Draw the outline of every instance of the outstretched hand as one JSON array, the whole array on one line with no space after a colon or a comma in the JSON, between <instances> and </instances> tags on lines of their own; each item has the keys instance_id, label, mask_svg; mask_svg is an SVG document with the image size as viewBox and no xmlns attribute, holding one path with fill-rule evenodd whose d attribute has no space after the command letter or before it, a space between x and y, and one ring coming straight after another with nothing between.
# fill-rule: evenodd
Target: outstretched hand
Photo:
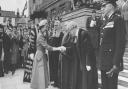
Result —
<instances>
[{"instance_id":1,"label":"outstretched hand","mask_svg":"<svg viewBox=\"0 0 128 89\"><path fill-rule=\"evenodd\" d=\"M114 73L118 73L119 72L117 67L114 65L113 68L109 69L111 70L105 73L108 75L108 77L112 77Z\"/></svg>"},{"instance_id":2,"label":"outstretched hand","mask_svg":"<svg viewBox=\"0 0 128 89\"><path fill-rule=\"evenodd\" d=\"M66 47L62 46L60 46L59 49L59 51L63 53L64 52L66 51Z\"/></svg>"}]
</instances>

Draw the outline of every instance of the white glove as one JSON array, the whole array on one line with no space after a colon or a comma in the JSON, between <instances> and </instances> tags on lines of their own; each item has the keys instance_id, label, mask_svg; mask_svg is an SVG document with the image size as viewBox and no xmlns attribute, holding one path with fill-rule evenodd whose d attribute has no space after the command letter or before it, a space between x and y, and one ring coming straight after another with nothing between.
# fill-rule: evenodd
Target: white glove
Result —
<instances>
[{"instance_id":1,"label":"white glove","mask_svg":"<svg viewBox=\"0 0 128 89\"><path fill-rule=\"evenodd\" d=\"M86 66L87 71L90 71L91 70L91 66Z\"/></svg>"},{"instance_id":2,"label":"white glove","mask_svg":"<svg viewBox=\"0 0 128 89\"><path fill-rule=\"evenodd\" d=\"M62 53L66 51L66 47L62 46L60 47L59 48Z\"/></svg>"}]
</instances>

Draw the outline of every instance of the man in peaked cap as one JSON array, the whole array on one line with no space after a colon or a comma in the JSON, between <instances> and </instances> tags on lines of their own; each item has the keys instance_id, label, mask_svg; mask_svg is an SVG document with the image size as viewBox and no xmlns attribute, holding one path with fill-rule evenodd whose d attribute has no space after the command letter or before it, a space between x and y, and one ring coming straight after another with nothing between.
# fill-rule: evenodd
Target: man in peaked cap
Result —
<instances>
[{"instance_id":1,"label":"man in peaked cap","mask_svg":"<svg viewBox=\"0 0 128 89\"><path fill-rule=\"evenodd\" d=\"M124 21L120 14L116 11L116 4L115 0L107 0L101 5L103 5L102 10L105 17L106 15L106 20L100 30L100 42L99 53L100 65L101 75L102 85L102 89L117 89L118 82L118 78L119 72L123 70L123 56L125 48L125 29L126 31Z\"/></svg>"}]
</instances>

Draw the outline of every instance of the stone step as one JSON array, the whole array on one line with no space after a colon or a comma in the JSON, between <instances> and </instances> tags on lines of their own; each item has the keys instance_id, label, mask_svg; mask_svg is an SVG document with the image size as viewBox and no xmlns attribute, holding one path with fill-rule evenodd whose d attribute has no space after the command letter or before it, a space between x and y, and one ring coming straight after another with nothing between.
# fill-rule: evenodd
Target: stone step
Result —
<instances>
[{"instance_id":1,"label":"stone step","mask_svg":"<svg viewBox=\"0 0 128 89\"><path fill-rule=\"evenodd\" d=\"M128 52L128 45L125 49L125 52Z\"/></svg>"},{"instance_id":2,"label":"stone step","mask_svg":"<svg viewBox=\"0 0 128 89\"><path fill-rule=\"evenodd\" d=\"M128 63L128 58L126 57L123 58L124 63Z\"/></svg>"},{"instance_id":3,"label":"stone step","mask_svg":"<svg viewBox=\"0 0 128 89\"><path fill-rule=\"evenodd\" d=\"M119 76L126 77L124 78L128 78L128 70L123 70L123 71L119 73Z\"/></svg>"},{"instance_id":4,"label":"stone step","mask_svg":"<svg viewBox=\"0 0 128 89\"><path fill-rule=\"evenodd\" d=\"M125 87L128 87L128 78L120 76L119 75L118 84Z\"/></svg>"},{"instance_id":5,"label":"stone step","mask_svg":"<svg viewBox=\"0 0 128 89\"><path fill-rule=\"evenodd\" d=\"M124 61L124 69L127 70L128 70L128 63L125 63Z\"/></svg>"},{"instance_id":6,"label":"stone step","mask_svg":"<svg viewBox=\"0 0 128 89\"><path fill-rule=\"evenodd\" d=\"M125 55L122 57L128 57L128 52L123 54Z\"/></svg>"},{"instance_id":7,"label":"stone step","mask_svg":"<svg viewBox=\"0 0 128 89\"><path fill-rule=\"evenodd\" d=\"M126 48L128 48L128 39L126 42Z\"/></svg>"},{"instance_id":8,"label":"stone step","mask_svg":"<svg viewBox=\"0 0 128 89\"><path fill-rule=\"evenodd\" d=\"M124 87L120 85L118 85L118 89L127 89L127 87Z\"/></svg>"}]
</instances>

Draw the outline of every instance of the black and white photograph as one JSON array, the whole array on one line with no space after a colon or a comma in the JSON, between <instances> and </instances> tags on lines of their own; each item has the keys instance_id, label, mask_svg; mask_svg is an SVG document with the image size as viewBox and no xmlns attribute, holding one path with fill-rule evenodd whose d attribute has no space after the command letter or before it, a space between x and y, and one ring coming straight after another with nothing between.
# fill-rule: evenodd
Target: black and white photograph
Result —
<instances>
[{"instance_id":1,"label":"black and white photograph","mask_svg":"<svg viewBox=\"0 0 128 89\"><path fill-rule=\"evenodd\" d=\"M128 89L128 0L0 0L0 89Z\"/></svg>"}]
</instances>

